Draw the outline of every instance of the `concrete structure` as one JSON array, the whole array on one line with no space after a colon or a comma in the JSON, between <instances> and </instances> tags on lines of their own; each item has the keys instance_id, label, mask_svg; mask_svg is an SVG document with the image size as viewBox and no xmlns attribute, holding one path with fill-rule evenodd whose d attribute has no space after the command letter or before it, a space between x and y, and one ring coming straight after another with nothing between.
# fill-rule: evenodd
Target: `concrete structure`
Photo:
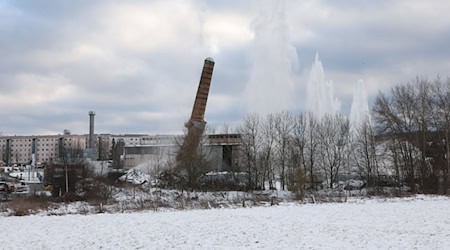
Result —
<instances>
[{"instance_id":1,"label":"concrete structure","mask_svg":"<svg viewBox=\"0 0 450 250\"><path fill-rule=\"evenodd\" d=\"M89 118L90 116L89 124L89 139L88 148L92 149L93 148L95 147L94 129L94 124L95 112L93 111L89 111Z\"/></svg>"},{"instance_id":2,"label":"concrete structure","mask_svg":"<svg viewBox=\"0 0 450 250\"><path fill-rule=\"evenodd\" d=\"M242 143L240 134L213 134L208 136L208 141L206 146L210 148L212 155L211 160L215 161L214 162L214 170L221 171L239 171L238 167L236 163L241 143Z\"/></svg>"},{"instance_id":3,"label":"concrete structure","mask_svg":"<svg viewBox=\"0 0 450 250\"><path fill-rule=\"evenodd\" d=\"M95 112L93 111L89 111L89 132L87 146L84 150L84 157L93 160L97 160L99 157L96 146L97 144L97 139L94 132L94 124Z\"/></svg>"},{"instance_id":4,"label":"concrete structure","mask_svg":"<svg viewBox=\"0 0 450 250\"><path fill-rule=\"evenodd\" d=\"M102 160L116 159L116 161L121 161L120 167L124 170L143 164L155 165L164 163L170 160L175 160L177 153L182 142L183 135L160 135L138 134L125 134L121 135L109 134L101 134L93 138L99 141L98 158ZM58 160L62 151L61 147L85 150L89 148L89 135L72 135L67 133L65 134L52 135L10 136L0 136L0 159L7 165L27 165L31 164L33 151L35 149L36 162L37 166L47 162L54 162ZM240 135L236 134L214 134L207 137L206 147L208 158L213 164L214 170L222 171L229 170L235 170L234 160L240 145ZM123 147L119 150L115 152L116 157L113 156L113 146L119 144L118 142L122 142ZM34 149L33 148L33 141L35 144Z\"/></svg>"},{"instance_id":5,"label":"concrete structure","mask_svg":"<svg viewBox=\"0 0 450 250\"><path fill-rule=\"evenodd\" d=\"M177 151L177 146L173 145L141 145L137 146L126 146L124 149L123 164L125 171L131 168L139 165L146 164L150 167L150 166L154 166L156 168L161 168L165 167L170 160L173 159Z\"/></svg>"},{"instance_id":6,"label":"concrete structure","mask_svg":"<svg viewBox=\"0 0 450 250\"><path fill-rule=\"evenodd\" d=\"M173 144L178 139L182 137L179 135L160 135L138 134L121 134L117 135L111 134L102 134L101 137L108 137L109 141L116 140L114 141L123 140L126 146L152 145L169 144Z\"/></svg>"},{"instance_id":7,"label":"concrete structure","mask_svg":"<svg viewBox=\"0 0 450 250\"><path fill-rule=\"evenodd\" d=\"M60 146L61 144L67 148L83 149L89 151L94 151L95 155L89 158L95 160L98 158L105 160L111 158L111 150L113 140L118 141L122 140L125 146L129 147L147 145L145 146L166 145L174 145L176 139L180 137L176 135L159 135L137 134L125 134L121 135L107 134L94 135L94 147L97 141L101 141L98 145L98 149L89 150L89 142L90 135L73 135L66 133L67 134L47 135L8 136L0 136L0 159L7 165L26 165L31 163L33 148L33 141L35 141L35 148L36 162L41 163L55 161L59 156L61 150Z\"/></svg>"},{"instance_id":8,"label":"concrete structure","mask_svg":"<svg viewBox=\"0 0 450 250\"><path fill-rule=\"evenodd\" d=\"M62 145L67 148L82 149L86 148L87 139L85 135L32 135L30 136L0 136L0 152L1 158L6 165L24 165L31 164L33 149L33 140L35 144L34 148L35 152L36 162L38 165L45 162L50 162L56 160L60 155Z\"/></svg>"},{"instance_id":9,"label":"concrete structure","mask_svg":"<svg viewBox=\"0 0 450 250\"><path fill-rule=\"evenodd\" d=\"M147 163L150 164L162 164L162 162L166 162L172 158L178 149L179 147L182 136L178 135L158 135L136 134L129 134L127 135L110 135L111 140L114 140L115 144L119 142L123 142L124 147L121 158L123 161L123 168L126 170L139 165Z\"/></svg>"},{"instance_id":10,"label":"concrete structure","mask_svg":"<svg viewBox=\"0 0 450 250\"><path fill-rule=\"evenodd\" d=\"M151 136L147 135L138 138L134 137L118 136L113 137L117 140L126 140L122 158L124 170L126 170L139 165L147 164L150 169L154 166L160 169L165 167L168 161L173 161L175 160L182 141L183 136L177 135L155 135ZM205 145L204 153L212 164L212 170L223 171L232 171L236 170L236 163L237 153L241 144L241 136L238 134L215 134L211 135L208 135Z\"/></svg>"}]
</instances>

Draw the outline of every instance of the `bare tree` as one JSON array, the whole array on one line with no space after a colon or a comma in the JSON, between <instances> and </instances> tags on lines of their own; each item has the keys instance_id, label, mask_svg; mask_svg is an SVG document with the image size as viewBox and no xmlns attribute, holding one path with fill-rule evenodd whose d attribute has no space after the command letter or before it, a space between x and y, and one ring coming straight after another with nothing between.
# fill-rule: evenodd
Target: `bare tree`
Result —
<instances>
[{"instance_id":1,"label":"bare tree","mask_svg":"<svg viewBox=\"0 0 450 250\"><path fill-rule=\"evenodd\" d=\"M84 159L83 150L83 146L81 142L77 140L69 142L64 138L60 138L59 143L59 151L58 156L55 161L51 162L45 166L45 178L48 183L52 185L54 195L59 195L59 192L64 193L73 193L77 190L78 184L83 183L86 177L92 177L92 169L89 168Z\"/></svg>"},{"instance_id":2,"label":"bare tree","mask_svg":"<svg viewBox=\"0 0 450 250\"><path fill-rule=\"evenodd\" d=\"M292 141L292 133L295 126L295 122L292 116L288 111L280 112L276 117L276 121L275 125L277 134L276 137L277 159L277 163L279 170L280 177L282 190L285 190L287 183L287 171L290 150L290 145Z\"/></svg>"},{"instance_id":3,"label":"bare tree","mask_svg":"<svg viewBox=\"0 0 450 250\"><path fill-rule=\"evenodd\" d=\"M449 163L447 159L448 129L450 114L448 104L449 94L448 87L438 78L433 82L417 77L412 83L394 86L391 91L390 97L380 93L375 101L374 112L380 139L390 140L389 150L399 185L404 182L411 187L412 192L416 192L416 185L420 188L422 192L437 192L439 176L447 177L442 171L447 171Z\"/></svg>"},{"instance_id":4,"label":"bare tree","mask_svg":"<svg viewBox=\"0 0 450 250\"><path fill-rule=\"evenodd\" d=\"M68 145L65 141L61 141L59 157L59 163L63 165L65 170L65 193L69 192L69 174L71 178L72 179L77 178L72 176L69 173L69 168L77 167L78 166L86 166L85 161L84 159L82 147L80 142L79 141L75 141L70 145Z\"/></svg>"},{"instance_id":5,"label":"bare tree","mask_svg":"<svg viewBox=\"0 0 450 250\"><path fill-rule=\"evenodd\" d=\"M179 152L177 158L177 171L181 174L183 185L188 188L192 190L199 188L198 183L198 179L201 175L205 173L211 169L210 156L210 150L206 147L207 141L207 132L202 131L198 130L194 130L189 133L199 132L202 134L190 136L186 135L184 136L182 144L179 145ZM208 132L208 129L204 130Z\"/></svg>"},{"instance_id":6,"label":"bare tree","mask_svg":"<svg viewBox=\"0 0 450 250\"><path fill-rule=\"evenodd\" d=\"M219 130L219 133L224 134L228 134L232 133L233 129L226 123L225 122Z\"/></svg>"},{"instance_id":7,"label":"bare tree","mask_svg":"<svg viewBox=\"0 0 450 250\"><path fill-rule=\"evenodd\" d=\"M404 138L400 143L403 161L406 173L407 182L408 182L414 194L416 191L416 181L415 183L416 175L416 151L414 146L412 143L415 139L414 132L418 131L418 126L414 118L417 98L414 92L414 89L407 85L399 85L394 87L393 88L393 100L394 108L397 112L397 117L399 118L398 127L399 128L398 135Z\"/></svg>"},{"instance_id":8,"label":"bare tree","mask_svg":"<svg viewBox=\"0 0 450 250\"><path fill-rule=\"evenodd\" d=\"M6 158L6 150L4 148L0 147L0 158L1 156L0 161L0 166L3 166L5 164Z\"/></svg>"},{"instance_id":9,"label":"bare tree","mask_svg":"<svg viewBox=\"0 0 450 250\"><path fill-rule=\"evenodd\" d=\"M1 157L0 161L0 165L3 166L4 163L5 165L6 161L6 149L2 147L0 147L0 157ZM4 133L0 132L0 136L4 135L2 134Z\"/></svg>"},{"instance_id":10,"label":"bare tree","mask_svg":"<svg viewBox=\"0 0 450 250\"><path fill-rule=\"evenodd\" d=\"M417 77L411 87L415 90L416 96L414 118L417 125L416 140L415 144L419 149L420 155L418 167L418 177L419 185L423 191L430 192L436 192L437 175L434 168L430 164L428 156L431 156L431 149L430 144L433 140L431 131L435 131L436 129L433 125L432 119L434 111L432 103L432 93L431 91L432 87L431 82Z\"/></svg>"},{"instance_id":11,"label":"bare tree","mask_svg":"<svg viewBox=\"0 0 450 250\"><path fill-rule=\"evenodd\" d=\"M368 116L366 118L356 129L356 134L353 135L352 140L352 152L351 156L352 162L356 167L356 171L366 179L367 185L368 187L372 187L376 184L376 179L379 175L379 171L378 164L376 147L375 134Z\"/></svg>"},{"instance_id":12,"label":"bare tree","mask_svg":"<svg viewBox=\"0 0 450 250\"><path fill-rule=\"evenodd\" d=\"M104 138L100 136L99 138L98 145L98 159L101 161L110 160L112 157L112 145L109 139L110 138Z\"/></svg>"},{"instance_id":13,"label":"bare tree","mask_svg":"<svg viewBox=\"0 0 450 250\"><path fill-rule=\"evenodd\" d=\"M19 164L19 153L18 149L15 149L13 154L10 156L14 156L15 160L15 163L18 164Z\"/></svg>"},{"instance_id":14,"label":"bare tree","mask_svg":"<svg viewBox=\"0 0 450 250\"><path fill-rule=\"evenodd\" d=\"M257 187L259 180L258 175L259 177L258 155L260 151L262 143L261 142L261 117L257 114L248 114L244 119L242 124L238 130L242 137L241 154L240 158L243 165L241 169L245 169L248 173L248 184L250 188L254 189Z\"/></svg>"},{"instance_id":15,"label":"bare tree","mask_svg":"<svg viewBox=\"0 0 450 250\"><path fill-rule=\"evenodd\" d=\"M293 153L293 158L291 159L297 163L294 164L303 166L305 174L308 171L307 166L305 154L306 154L307 134L308 136L307 120L306 116L304 114L300 114L296 117L295 117L292 141L291 145Z\"/></svg>"},{"instance_id":16,"label":"bare tree","mask_svg":"<svg viewBox=\"0 0 450 250\"><path fill-rule=\"evenodd\" d=\"M318 133L319 125L317 121L312 113L308 113L306 118L306 132L305 157L305 161L309 174L309 179L311 187L315 188L316 179L315 178L317 165L316 161L318 157L319 153L319 142Z\"/></svg>"},{"instance_id":17,"label":"bare tree","mask_svg":"<svg viewBox=\"0 0 450 250\"><path fill-rule=\"evenodd\" d=\"M416 190L415 186L416 168L417 149L412 145L416 138L415 133L418 129L415 117L416 102L417 98L412 87L405 85L397 85L391 89L392 94L390 98L385 95L380 93L375 100L374 111L374 117L377 124L379 133L390 138L391 142L390 150L395 157L395 164L398 169L398 180L405 179L414 193Z\"/></svg>"},{"instance_id":18,"label":"bare tree","mask_svg":"<svg viewBox=\"0 0 450 250\"><path fill-rule=\"evenodd\" d=\"M274 157L274 145L276 138L276 126L275 115L271 114L268 114L265 119L262 126L262 134L261 151L260 155L262 168L262 181L261 179L262 188L265 189L265 181L267 177L269 185L269 189L273 189L275 186L275 173L273 165Z\"/></svg>"},{"instance_id":19,"label":"bare tree","mask_svg":"<svg viewBox=\"0 0 450 250\"><path fill-rule=\"evenodd\" d=\"M152 151L145 165L145 169L147 173L150 177L149 182L155 177L159 177L165 170L172 170L176 165L173 161L173 153L170 146L160 146L161 144L158 139L156 143L157 146L151 146ZM180 145L183 143L179 143Z\"/></svg>"},{"instance_id":20,"label":"bare tree","mask_svg":"<svg viewBox=\"0 0 450 250\"><path fill-rule=\"evenodd\" d=\"M305 154L306 154L307 128L307 121L304 113L294 117L294 127L292 133L292 139L290 143L290 157L289 162L288 185L288 190L295 192L302 198L306 183L307 164Z\"/></svg>"},{"instance_id":21,"label":"bare tree","mask_svg":"<svg viewBox=\"0 0 450 250\"><path fill-rule=\"evenodd\" d=\"M435 108L433 115L432 120L438 132L439 139L440 143L441 153L444 157L444 161L441 167L441 172L442 180L443 184L441 189L444 194L447 194L449 186L448 181L450 169L450 129L450 78L447 78L444 82L439 76L434 82L431 89L433 97L432 98L432 103Z\"/></svg>"},{"instance_id":22,"label":"bare tree","mask_svg":"<svg viewBox=\"0 0 450 250\"><path fill-rule=\"evenodd\" d=\"M330 116L332 115L326 115L321 121L318 135L320 142L321 165L327 178L329 188L333 188L334 184L337 182L337 178L341 169L347 162L349 150L349 122L347 118L341 115Z\"/></svg>"}]
</instances>

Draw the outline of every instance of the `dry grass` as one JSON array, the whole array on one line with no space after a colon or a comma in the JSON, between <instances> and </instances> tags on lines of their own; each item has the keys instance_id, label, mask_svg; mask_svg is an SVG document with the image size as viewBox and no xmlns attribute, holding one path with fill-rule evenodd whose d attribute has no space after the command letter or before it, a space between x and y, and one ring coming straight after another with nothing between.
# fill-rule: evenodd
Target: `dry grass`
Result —
<instances>
[{"instance_id":1,"label":"dry grass","mask_svg":"<svg viewBox=\"0 0 450 250\"><path fill-rule=\"evenodd\" d=\"M50 205L49 200L45 198L37 197L19 197L14 199L6 205L12 211L11 215L16 216L24 216L37 213L38 212L42 210L47 210L47 209Z\"/></svg>"}]
</instances>

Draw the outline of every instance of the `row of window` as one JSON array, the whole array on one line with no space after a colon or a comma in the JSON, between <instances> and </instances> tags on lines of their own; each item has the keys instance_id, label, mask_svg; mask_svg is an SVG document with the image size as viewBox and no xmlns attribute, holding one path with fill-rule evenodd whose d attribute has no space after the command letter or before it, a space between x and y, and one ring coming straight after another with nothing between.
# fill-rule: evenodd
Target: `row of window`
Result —
<instances>
[{"instance_id":1,"label":"row of window","mask_svg":"<svg viewBox=\"0 0 450 250\"><path fill-rule=\"evenodd\" d=\"M21 159L12 159L12 163L29 163L30 161L29 159L25 159L19 158ZM41 159L37 159L38 161L47 162L50 160L51 162L52 158L43 158Z\"/></svg>"},{"instance_id":2,"label":"row of window","mask_svg":"<svg viewBox=\"0 0 450 250\"><path fill-rule=\"evenodd\" d=\"M31 139L9 139L9 141L11 142L15 141L13 142L30 142L33 140ZM59 138L52 138L48 139L48 138L46 139L36 139L36 141L59 141ZM0 142L6 142L8 139L0 139ZM72 141L72 138L64 138L64 140L67 140Z\"/></svg>"},{"instance_id":3,"label":"row of window","mask_svg":"<svg viewBox=\"0 0 450 250\"><path fill-rule=\"evenodd\" d=\"M18 157L16 156L20 157L23 155L19 153L18 155L16 152L16 155L12 154L11 153L11 158L13 158L14 156ZM44 155L47 156L49 155L47 154L37 154L35 155L38 156L40 155L42 158ZM31 154L27 154L29 155L24 154L23 156L26 156L31 157ZM50 156L53 156L53 153L50 153ZM55 155L56 157L56 154Z\"/></svg>"},{"instance_id":4,"label":"row of window","mask_svg":"<svg viewBox=\"0 0 450 250\"><path fill-rule=\"evenodd\" d=\"M55 147L59 145L57 144L44 144L46 145L37 144L36 147L47 147L45 146ZM11 149L13 147L25 147L23 146L28 147L26 146L30 147L31 147L31 143L30 145L24 145L20 144L22 145L11 145ZM72 144L70 143L66 144L65 142L64 145L65 146L72 146ZM6 146L7 145L2 145L2 148L5 148Z\"/></svg>"},{"instance_id":5,"label":"row of window","mask_svg":"<svg viewBox=\"0 0 450 250\"><path fill-rule=\"evenodd\" d=\"M31 147L31 144L24 144L16 145L12 144L11 147L25 147L23 146L28 147L26 146ZM58 144L36 144L36 146L55 146ZM2 145L3 147L6 145Z\"/></svg>"},{"instance_id":6,"label":"row of window","mask_svg":"<svg viewBox=\"0 0 450 250\"><path fill-rule=\"evenodd\" d=\"M155 137L157 138L153 137L144 137L142 138L135 138L135 140L173 140L176 138L172 137ZM133 140L133 138L129 139L132 140Z\"/></svg>"}]
</instances>

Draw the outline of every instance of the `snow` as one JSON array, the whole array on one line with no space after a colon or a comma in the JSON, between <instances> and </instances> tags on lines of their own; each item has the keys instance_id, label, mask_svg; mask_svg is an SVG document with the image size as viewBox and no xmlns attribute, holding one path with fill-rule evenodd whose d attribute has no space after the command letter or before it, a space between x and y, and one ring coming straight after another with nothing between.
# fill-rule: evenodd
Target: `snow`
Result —
<instances>
[{"instance_id":1,"label":"snow","mask_svg":"<svg viewBox=\"0 0 450 250\"><path fill-rule=\"evenodd\" d=\"M407 249L447 249L450 244L450 201L449 197L429 196L419 196L414 198L399 199L353 200L347 203L332 203L299 205L292 203L271 207L262 207L231 209L222 209L115 214L48 216L5 217L0 219L1 227L12 233L0 238L1 249L140 249L268 249L355 249L359 248L370 249L382 248Z\"/></svg>"},{"instance_id":2,"label":"snow","mask_svg":"<svg viewBox=\"0 0 450 250\"><path fill-rule=\"evenodd\" d=\"M152 186L156 185L156 180L153 176L148 173L152 172L149 170L153 168L151 162L146 162L141 164L140 164L128 170L124 175L119 178L119 180L134 184L142 184L146 182L149 182Z\"/></svg>"},{"instance_id":3,"label":"snow","mask_svg":"<svg viewBox=\"0 0 450 250\"><path fill-rule=\"evenodd\" d=\"M136 188L134 189L126 188L114 190L112 197L116 203L104 206L105 211L114 213L118 211L125 212L129 212L144 208L162 210L190 209L211 208L235 208L242 207L243 203L248 207L259 206L269 206L273 197L275 203L292 201L292 193L287 191L263 191L250 193L246 192L238 191L208 192L182 192L177 190L159 189L154 188L148 189L142 189ZM41 211L44 213L47 211Z\"/></svg>"},{"instance_id":4,"label":"snow","mask_svg":"<svg viewBox=\"0 0 450 250\"><path fill-rule=\"evenodd\" d=\"M33 170L29 172L28 168L24 171L18 171L7 173L10 175L9 176L20 179L27 183L41 183L41 178L42 180L44 176L44 172L43 169L33 169Z\"/></svg>"},{"instance_id":5,"label":"snow","mask_svg":"<svg viewBox=\"0 0 450 250\"><path fill-rule=\"evenodd\" d=\"M151 175L143 173L141 170L135 169L134 168L129 170L124 175L119 178L119 180L128 182L134 184L142 184L149 181L149 179L154 186L155 181L153 177Z\"/></svg>"}]
</instances>

